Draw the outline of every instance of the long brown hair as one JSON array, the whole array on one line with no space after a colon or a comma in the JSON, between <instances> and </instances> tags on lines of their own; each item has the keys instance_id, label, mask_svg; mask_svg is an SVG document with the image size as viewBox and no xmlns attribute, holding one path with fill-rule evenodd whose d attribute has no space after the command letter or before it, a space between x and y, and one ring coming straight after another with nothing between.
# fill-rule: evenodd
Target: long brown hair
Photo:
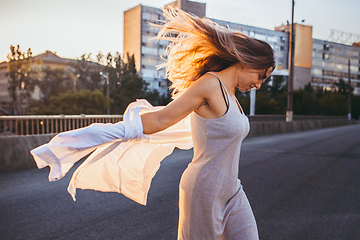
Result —
<instances>
[{"instance_id":1,"label":"long brown hair","mask_svg":"<svg viewBox=\"0 0 360 240\"><path fill-rule=\"evenodd\" d=\"M172 82L173 96L175 96L190 86L192 82L196 80L207 72L212 71L217 72L227 68L235 63L240 62L243 67L247 67L256 70L266 70L275 66L274 55L273 50L269 44L264 41L258 40L247 36L241 33L225 28L210 20L205 18L200 18L194 15L189 14L179 9L175 10L171 7L163 10L165 19L162 24L156 26L161 28L156 39L162 39L171 41L166 50L166 62L158 67L165 68L166 77Z\"/></svg>"}]
</instances>

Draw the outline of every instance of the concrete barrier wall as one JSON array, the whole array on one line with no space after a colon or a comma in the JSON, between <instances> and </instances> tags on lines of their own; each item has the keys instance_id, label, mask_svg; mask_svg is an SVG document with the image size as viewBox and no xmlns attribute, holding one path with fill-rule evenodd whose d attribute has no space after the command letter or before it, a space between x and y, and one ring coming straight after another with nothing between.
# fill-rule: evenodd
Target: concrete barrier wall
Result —
<instances>
[{"instance_id":1,"label":"concrete barrier wall","mask_svg":"<svg viewBox=\"0 0 360 240\"><path fill-rule=\"evenodd\" d=\"M323 119L321 120L306 120L289 122L281 121L254 122L250 123L251 127L250 126L250 131L248 137L257 136L286 133L292 132L312 130L316 129L332 127L347 125L356 123L352 120L342 119Z\"/></svg>"},{"instance_id":2,"label":"concrete barrier wall","mask_svg":"<svg viewBox=\"0 0 360 240\"><path fill-rule=\"evenodd\" d=\"M16 170L37 167L30 153L31 150L50 141L53 136L54 135L50 134L48 135L42 135L10 137L0 137L0 172L7 172ZM344 119L324 119L320 120L306 120L289 122L281 121L253 122L251 124L250 131L248 137L294 132L298 131L302 131L346 125L355 123L355 121L351 121Z\"/></svg>"},{"instance_id":3,"label":"concrete barrier wall","mask_svg":"<svg viewBox=\"0 0 360 240\"><path fill-rule=\"evenodd\" d=\"M34 135L32 136L24 136L0 137L0 172L6 172L23 169L30 168L35 168L36 166L35 162L29 151L41 145L50 141L53 135Z\"/></svg>"}]
</instances>

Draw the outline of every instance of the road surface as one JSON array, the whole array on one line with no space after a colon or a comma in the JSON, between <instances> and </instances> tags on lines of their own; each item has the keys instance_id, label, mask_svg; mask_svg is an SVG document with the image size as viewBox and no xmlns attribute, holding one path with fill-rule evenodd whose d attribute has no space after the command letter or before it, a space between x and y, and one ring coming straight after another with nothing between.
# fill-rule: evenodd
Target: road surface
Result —
<instances>
[{"instance_id":1,"label":"road surface","mask_svg":"<svg viewBox=\"0 0 360 240\"><path fill-rule=\"evenodd\" d=\"M258 225L260 238L265 240L272 239L360 239L360 124L349 126L245 139L242 147L239 176L252 206ZM0 174L0 239L65 239L118 239L131 240L144 239L167 240L176 239L178 212L178 186L181 174L191 159L193 152L176 150L171 156L164 160L162 166L153 181L149 194L147 207L140 205L117 193L104 193L87 190L77 190L77 201L73 202L66 189L73 170L64 178L56 182L47 182L48 169L34 169Z\"/></svg>"}]
</instances>

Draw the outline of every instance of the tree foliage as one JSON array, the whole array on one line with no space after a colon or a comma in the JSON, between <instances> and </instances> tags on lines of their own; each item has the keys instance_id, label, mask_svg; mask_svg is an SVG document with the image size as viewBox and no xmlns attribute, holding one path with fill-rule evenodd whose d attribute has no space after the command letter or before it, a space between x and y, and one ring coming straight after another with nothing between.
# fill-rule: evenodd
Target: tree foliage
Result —
<instances>
[{"instance_id":1,"label":"tree foliage","mask_svg":"<svg viewBox=\"0 0 360 240\"><path fill-rule=\"evenodd\" d=\"M102 85L101 83L102 79L100 73L104 67L98 63L93 63L91 57L91 53L89 54L83 54L78 60L71 65L74 69L74 76L76 77L75 82L76 80L76 90L83 90L88 89L92 91L97 90L95 89L100 89ZM99 56L100 52L97 57L99 61L102 57L103 56Z\"/></svg>"},{"instance_id":2,"label":"tree foliage","mask_svg":"<svg viewBox=\"0 0 360 240\"><path fill-rule=\"evenodd\" d=\"M342 79L340 79L339 82L335 83L335 84L337 87L337 92L341 94L342 95L348 95L348 91L349 87L347 83ZM354 88L350 86L350 93L352 94L354 90Z\"/></svg>"},{"instance_id":3,"label":"tree foliage","mask_svg":"<svg viewBox=\"0 0 360 240\"><path fill-rule=\"evenodd\" d=\"M24 103L27 103L30 99L35 87L38 82L38 73L35 68L31 68L32 60L32 52L30 48L25 52L22 52L20 46L14 47L12 44L10 47L10 52L7 56L8 60L8 67L7 71L8 81L8 92L10 96L11 100L11 104L13 108L13 113L18 114L22 112L21 107Z\"/></svg>"},{"instance_id":4,"label":"tree foliage","mask_svg":"<svg viewBox=\"0 0 360 240\"><path fill-rule=\"evenodd\" d=\"M341 79L337 84L339 90L332 92L321 89L315 90L310 83L302 89L294 90L293 93L293 109L294 115L317 115L340 116L346 116L348 112L348 101L347 103L348 88L347 84ZM284 115L286 113L287 103L287 86L281 79L281 77L274 77L272 83L268 80L265 81L262 86L256 93L255 114L280 114ZM360 96L351 96L351 103L352 119L359 119L360 111ZM249 114L250 110L250 100L249 93L237 93L237 96L246 114Z\"/></svg>"},{"instance_id":5,"label":"tree foliage","mask_svg":"<svg viewBox=\"0 0 360 240\"><path fill-rule=\"evenodd\" d=\"M22 52L19 45L10 47L10 54L8 54L8 74L9 84L8 91L11 98L15 114L20 113L21 104L32 103L32 114L105 114L109 106L112 114L122 114L130 103L138 99L144 98L154 105L165 105L172 100L168 96L159 96L158 91L148 91L148 84L137 74L134 56L127 54L125 59L117 52L114 56L109 52L106 56L99 52L96 56L97 63L91 61L91 54L83 54L72 66L74 71L69 71L62 68L42 68L41 73L36 68L30 47L26 52ZM348 86L344 80L340 79L336 84L338 91L330 92L323 89L314 90L310 83L303 88L293 91L293 110L295 115L332 115L347 116L347 104ZM287 85L283 76L273 76L272 80L267 79L256 93L256 103L255 110L256 114L285 114L287 105ZM236 96L239 100L245 113L250 113L250 100L249 93L236 92ZM351 109L353 118L358 119L360 114L360 96L351 95L352 103ZM39 101L30 101L36 85L40 88L41 93ZM354 89L350 88L351 94Z\"/></svg>"},{"instance_id":6,"label":"tree foliage","mask_svg":"<svg viewBox=\"0 0 360 240\"><path fill-rule=\"evenodd\" d=\"M286 84L284 84L284 78L281 76L275 76L271 79L267 79L262 85L260 89L256 91L255 112L257 114L285 114L287 101L286 100ZM237 96L240 102L245 113L248 114L250 113L250 92L246 93L239 93L235 96Z\"/></svg>"},{"instance_id":7,"label":"tree foliage","mask_svg":"<svg viewBox=\"0 0 360 240\"><path fill-rule=\"evenodd\" d=\"M160 98L157 91L148 91L147 84L136 72L135 61L134 56L127 55L126 63L118 52L113 56L109 53L104 60L104 54L100 52L96 55L98 63L90 62L90 58L91 54L83 54L73 66L75 72L71 73L63 69L58 69L44 68L42 80L38 84L42 94L40 101L34 101L32 114L88 114L92 113L101 114L105 114L108 106L110 106L110 113L115 114L122 114L125 110L128 104L138 99L144 98L154 105L161 101L165 101L165 97ZM107 92L109 88L109 101L107 101ZM76 88L74 88L74 80L76 80ZM98 64L105 62L105 66ZM92 108L86 104L91 103ZM86 101L85 106L81 101ZM94 111L96 106L99 111ZM90 95L93 99L87 99ZM94 102L94 100L99 100L99 102ZM73 89L72 92L67 90ZM102 94L100 98L99 92ZM68 106L67 110L65 106Z\"/></svg>"},{"instance_id":8,"label":"tree foliage","mask_svg":"<svg viewBox=\"0 0 360 240\"><path fill-rule=\"evenodd\" d=\"M148 91L148 84L137 74L134 55L130 56L128 53L126 61L125 61L118 52L114 57L109 53L107 56L107 65L105 69L107 75L109 79L110 98L114 100L111 105L111 113L122 114L125 110L128 105L129 104L137 99L145 98L151 103L155 105L159 99L159 95L157 91ZM105 94L105 88L104 91Z\"/></svg>"},{"instance_id":9,"label":"tree foliage","mask_svg":"<svg viewBox=\"0 0 360 240\"><path fill-rule=\"evenodd\" d=\"M41 92L40 99L40 104L48 105L50 97L53 96L60 94L58 93L63 93L73 89L74 83L73 76L67 71L63 68L53 68L47 67L42 69L42 74L41 81L38 81L38 86Z\"/></svg>"},{"instance_id":10,"label":"tree foliage","mask_svg":"<svg viewBox=\"0 0 360 240\"><path fill-rule=\"evenodd\" d=\"M77 92L70 90L70 91L51 96L48 105L41 105L31 111L31 114L37 115L48 114L66 114L70 115L87 114L105 114L109 103L108 102L106 96L99 90L92 91L90 90L81 90Z\"/></svg>"}]
</instances>

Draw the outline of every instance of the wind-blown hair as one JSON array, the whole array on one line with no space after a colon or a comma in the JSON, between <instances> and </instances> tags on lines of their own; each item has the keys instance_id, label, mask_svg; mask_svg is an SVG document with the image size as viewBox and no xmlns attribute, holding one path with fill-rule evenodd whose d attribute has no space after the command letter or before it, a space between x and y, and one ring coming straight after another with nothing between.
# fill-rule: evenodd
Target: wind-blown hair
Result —
<instances>
[{"instance_id":1,"label":"wind-blown hair","mask_svg":"<svg viewBox=\"0 0 360 240\"><path fill-rule=\"evenodd\" d=\"M197 79L207 72L212 71L217 72L227 68L236 63L240 62L243 67L247 67L256 70L266 70L270 68L275 69L275 63L273 50L268 43L247 36L241 33L225 28L210 20L205 18L200 18L194 15L189 14L179 9L168 8L162 10L165 18L162 24L156 26L161 28L156 39L162 39L170 41L165 53L167 58L165 63L158 66L158 68L165 68L165 75L172 83L171 88L174 88L173 97L175 97L191 85Z\"/></svg>"}]
</instances>

